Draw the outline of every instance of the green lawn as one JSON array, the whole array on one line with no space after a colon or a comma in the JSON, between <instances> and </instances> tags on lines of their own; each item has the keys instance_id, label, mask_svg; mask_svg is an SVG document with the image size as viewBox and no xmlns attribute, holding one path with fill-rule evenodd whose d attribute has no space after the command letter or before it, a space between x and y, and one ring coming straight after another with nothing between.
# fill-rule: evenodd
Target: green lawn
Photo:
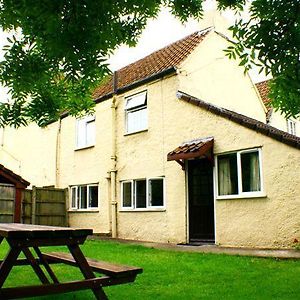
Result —
<instances>
[{"instance_id":1,"label":"green lawn","mask_svg":"<svg viewBox=\"0 0 300 300\"><path fill-rule=\"evenodd\" d=\"M87 257L143 267L144 272L138 276L134 283L110 287L106 287L105 291L110 299L140 299L144 300L149 299L300 299L300 261L292 260L281 260L209 254L179 252L153 249L137 245L124 244L108 241L88 240L82 248ZM29 267L15 267L5 283L5 287L17 285L23 282L27 284L38 284L36 276ZM54 265L53 267L61 281L81 278L76 268L68 266ZM94 299L93 295L90 290L39 298L40 299L54 299L58 300L77 299ZM4 256L8 247L3 243L0 248L0 257ZM60 251L65 248L54 248Z\"/></svg>"}]
</instances>

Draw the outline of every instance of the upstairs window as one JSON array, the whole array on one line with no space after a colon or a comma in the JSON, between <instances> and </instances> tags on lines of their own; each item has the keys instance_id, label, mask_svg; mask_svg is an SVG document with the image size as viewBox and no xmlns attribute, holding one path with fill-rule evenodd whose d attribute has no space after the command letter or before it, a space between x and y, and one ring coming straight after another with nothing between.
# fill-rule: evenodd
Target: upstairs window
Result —
<instances>
[{"instance_id":1,"label":"upstairs window","mask_svg":"<svg viewBox=\"0 0 300 300\"><path fill-rule=\"evenodd\" d=\"M76 148L79 149L89 147L95 145L95 136L96 132L95 127L95 116L85 116L85 117L78 119L77 118L76 131Z\"/></svg>"},{"instance_id":2,"label":"upstairs window","mask_svg":"<svg viewBox=\"0 0 300 300\"><path fill-rule=\"evenodd\" d=\"M122 205L122 209L147 209L164 208L164 178L159 177L159 178L133 180L129 181L125 181L121 183Z\"/></svg>"},{"instance_id":3,"label":"upstairs window","mask_svg":"<svg viewBox=\"0 0 300 300\"><path fill-rule=\"evenodd\" d=\"M141 93L125 98L126 102L125 107L125 119L126 124L125 125L126 129L125 129L127 134L142 131L147 129L148 127L147 104L147 93L146 91Z\"/></svg>"},{"instance_id":4,"label":"upstairs window","mask_svg":"<svg viewBox=\"0 0 300 300\"><path fill-rule=\"evenodd\" d=\"M257 196L262 195L262 182L261 159L261 153L260 149L253 149L249 150L241 151L217 156L217 182L218 198L221 198Z\"/></svg>"},{"instance_id":5,"label":"upstairs window","mask_svg":"<svg viewBox=\"0 0 300 300\"><path fill-rule=\"evenodd\" d=\"M96 209L98 208L98 185L94 184L90 184L88 185L84 185L72 186L71 189L71 209L77 209L81 210Z\"/></svg>"},{"instance_id":6,"label":"upstairs window","mask_svg":"<svg viewBox=\"0 0 300 300\"><path fill-rule=\"evenodd\" d=\"M288 119L287 122L287 129L288 133L295 135L296 135L296 122L292 120Z\"/></svg>"}]
</instances>

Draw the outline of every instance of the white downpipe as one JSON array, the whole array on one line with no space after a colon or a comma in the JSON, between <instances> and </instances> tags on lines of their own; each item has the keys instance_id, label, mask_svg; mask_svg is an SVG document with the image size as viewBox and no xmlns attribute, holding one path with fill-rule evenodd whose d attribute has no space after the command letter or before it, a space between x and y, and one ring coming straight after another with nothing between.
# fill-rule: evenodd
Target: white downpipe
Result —
<instances>
[{"instance_id":1,"label":"white downpipe","mask_svg":"<svg viewBox=\"0 0 300 300\"><path fill-rule=\"evenodd\" d=\"M55 157L55 187L59 187L60 183L60 159L61 141L61 117L58 122L58 126L56 138L56 142Z\"/></svg>"},{"instance_id":2,"label":"white downpipe","mask_svg":"<svg viewBox=\"0 0 300 300\"><path fill-rule=\"evenodd\" d=\"M112 237L115 238L117 237L117 211L116 190L116 159L117 161L116 154L116 101L116 96L113 96L111 108L112 116L112 129L111 133L112 137L111 156L111 168L110 172L111 186L111 193L110 197L111 207L111 227Z\"/></svg>"}]
</instances>

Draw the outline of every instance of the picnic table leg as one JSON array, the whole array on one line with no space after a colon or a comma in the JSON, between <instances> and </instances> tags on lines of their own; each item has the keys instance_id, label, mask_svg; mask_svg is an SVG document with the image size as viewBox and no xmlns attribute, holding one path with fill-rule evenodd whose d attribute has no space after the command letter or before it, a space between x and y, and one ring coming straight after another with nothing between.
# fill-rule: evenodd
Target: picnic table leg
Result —
<instances>
[{"instance_id":1,"label":"picnic table leg","mask_svg":"<svg viewBox=\"0 0 300 300\"><path fill-rule=\"evenodd\" d=\"M40 267L36 260L30 251L29 248L25 247L22 250L33 269L36 274L40 280L43 284L48 284L50 283L48 279L41 268Z\"/></svg>"},{"instance_id":2,"label":"picnic table leg","mask_svg":"<svg viewBox=\"0 0 300 300\"><path fill-rule=\"evenodd\" d=\"M47 261L42 254L38 247L33 247L41 262L44 266L54 283L59 283L59 282L56 276L49 265Z\"/></svg>"},{"instance_id":3,"label":"picnic table leg","mask_svg":"<svg viewBox=\"0 0 300 300\"><path fill-rule=\"evenodd\" d=\"M76 262L82 273L86 279L90 279L95 278L95 276L87 261L80 248L77 244L75 245L68 245L69 250ZM92 290L96 298L100 300L108 300L107 296L106 295L101 287Z\"/></svg>"},{"instance_id":4,"label":"picnic table leg","mask_svg":"<svg viewBox=\"0 0 300 300\"><path fill-rule=\"evenodd\" d=\"M0 288L2 287L11 270L21 251L21 248L17 247L11 247L7 255L3 261L0 266Z\"/></svg>"}]
</instances>

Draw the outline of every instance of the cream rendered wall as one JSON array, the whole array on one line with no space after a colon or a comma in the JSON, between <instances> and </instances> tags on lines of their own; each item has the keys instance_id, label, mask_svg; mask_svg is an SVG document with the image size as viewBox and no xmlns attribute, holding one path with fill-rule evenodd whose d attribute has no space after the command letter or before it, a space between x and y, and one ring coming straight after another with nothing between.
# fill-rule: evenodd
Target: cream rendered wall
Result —
<instances>
[{"instance_id":1,"label":"cream rendered wall","mask_svg":"<svg viewBox=\"0 0 300 300\"><path fill-rule=\"evenodd\" d=\"M117 196L119 212L118 215L118 236L122 238L153 241L164 242L175 242L185 240L185 189L182 183L184 179L184 172L179 172L176 165L167 163L166 158L166 154L169 148L165 141L165 125L163 118L168 112L165 111L165 102L173 99L176 91L177 81L177 77L172 77L167 79L163 79L131 91L123 95L118 97L117 120L117 167L118 171L117 176ZM121 181L155 177L159 177L164 175L165 179L166 209L159 211L121 211ZM127 135L125 133L125 112L124 114L125 97L147 89L148 109L148 130L143 132ZM178 176L173 176L170 181L169 175L178 173ZM172 123L176 125L175 118Z\"/></svg>"},{"instance_id":2,"label":"cream rendered wall","mask_svg":"<svg viewBox=\"0 0 300 300\"><path fill-rule=\"evenodd\" d=\"M225 246L258 247L285 247L291 245L295 237L300 239L300 212L298 208L300 204L300 151L276 141L261 134L214 115L195 106L176 99L175 94L178 83L178 78L174 76L131 91L118 97L117 122L117 165L118 173L117 177L118 223L118 236L122 238L153 241L178 243L187 241L187 205L185 184L185 173L176 162L166 162L167 153L175 148L183 142L197 138L211 136L215 136L215 153L219 153L256 147L262 147L263 165L263 179L266 196L261 198L245 199L216 200L216 243ZM166 191L166 209L162 211L121 211L120 182L124 180L153 177L165 175ZM148 131L124 136L124 97L146 89L148 93Z\"/></svg>"},{"instance_id":3,"label":"cream rendered wall","mask_svg":"<svg viewBox=\"0 0 300 300\"><path fill-rule=\"evenodd\" d=\"M88 148L76 150L75 140L76 134L76 119L71 117L67 117L62 120L61 135L59 169L60 169L58 186L65 188L74 185L99 183L99 209L87 211L75 211L69 210L69 221L71 226L78 227L92 228L95 233L109 233L111 229L109 219L110 213L108 172L110 168L111 142L111 100L97 104L95 113L96 131L96 141L95 146Z\"/></svg>"},{"instance_id":4,"label":"cream rendered wall","mask_svg":"<svg viewBox=\"0 0 300 300\"><path fill-rule=\"evenodd\" d=\"M178 70L180 83L179 90L218 106L226 108L253 118L266 123L265 109L260 97L258 97L256 89L253 85L249 76L244 74L244 68L238 66L239 61L227 58L223 50L230 46L229 42L215 32L210 32L194 51L183 61Z\"/></svg>"},{"instance_id":5,"label":"cream rendered wall","mask_svg":"<svg viewBox=\"0 0 300 300\"><path fill-rule=\"evenodd\" d=\"M55 185L56 169L56 140L58 129L58 123L54 123L44 128L41 128L34 124L31 124L27 127L23 127L16 129L8 127L3 129L2 134L0 153L1 164L3 165L34 185L39 186Z\"/></svg>"},{"instance_id":6,"label":"cream rendered wall","mask_svg":"<svg viewBox=\"0 0 300 300\"><path fill-rule=\"evenodd\" d=\"M266 196L262 198L246 199L216 200L216 243L225 246L260 247L281 247L290 246L294 239L300 237L300 212L299 208L300 202L300 151L296 149L283 144L263 135L205 111L193 105L175 99L166 103L165 111L169 111L165 117L166 138L165 143L171 151L182 142L201 137L214 136L215 140L214 152L218 153L255 147L262 147L263 165L263 180ZM166 125L172 124L172 120L176 120L176 127ZM172 178L167 179L172 181L175 175L171 173ZM181 167L177 166L177 175ZM167 164L176 164L174 161Z\"/></svg>"}]
</instances>

